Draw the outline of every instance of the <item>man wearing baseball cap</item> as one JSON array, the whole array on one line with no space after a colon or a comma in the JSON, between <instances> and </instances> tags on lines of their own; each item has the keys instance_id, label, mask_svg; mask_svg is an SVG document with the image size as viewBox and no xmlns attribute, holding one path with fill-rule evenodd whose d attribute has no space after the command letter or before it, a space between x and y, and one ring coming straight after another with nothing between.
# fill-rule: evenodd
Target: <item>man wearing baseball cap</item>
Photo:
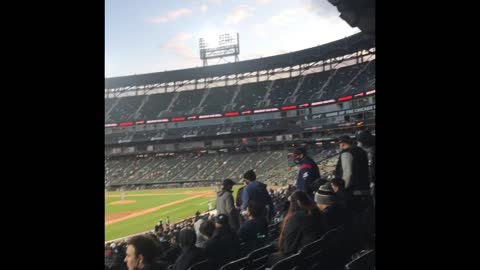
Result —
<instances>
[{"instance_id":1,"label":"man wearing baseball cap","mask_svg":"<svg viewBox=\"0 0 480 270\"><path fill-rule=\"evenodd\" d=\"M292 157L293 157L295 163L300 165L299 171L297 175L296 182L296 190L304 192L308 194L312 200L313 198L313 194L315 191L314 187L314 182L318 179L320 179L320 174L319 169L315 161L312 160L307 154L307 150L303 147L299 147L294 150Z\"/></svg>"},{"instance_id":2,"label":"man wearing baseball cap","mask_svg":"<svg viewBox=\"0 0 480 270\"><path fill-rule=\"evenodd\" d=\"M369 175L368 158L366 152L362 149L356 146L353 141L349 136L345 135L338 138L337 142L341 152L335 170L335 176L345 181L345 191L347 198L350 202L348 207L353 207L353 209L358 209L363 208L361 197L370 196L370 186Z\"/></svg>"},{"instance_id":3,"label":"man wearing baseball cap","mask_svg":"<svg viewBox=\"0 0 480 270\"><path fill-rule=\"evenodd\" d=\"M217 193L217 197L216 204L217 214L223 214L229 217L229 222L231 227L236 231L239 227L239 211L235 207L232 188L236 183L230 179L223 180L222 190Z\"/></svg>"}]
</instances>

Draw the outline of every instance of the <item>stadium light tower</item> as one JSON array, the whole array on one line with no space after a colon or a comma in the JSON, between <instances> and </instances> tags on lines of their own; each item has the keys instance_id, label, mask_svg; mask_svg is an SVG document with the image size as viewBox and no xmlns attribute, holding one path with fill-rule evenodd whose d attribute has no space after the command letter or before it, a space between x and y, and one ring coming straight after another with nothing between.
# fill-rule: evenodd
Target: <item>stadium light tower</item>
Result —
<instances>
[{"instance_id":1,"label":"stadium light tower","mask_svg":"<svg viewBox=\"0 0 480 270\"><path fill-rule=\"evenodd\" d=\"M203 37L199 39L199 43L200 57L203 62L203 66L208 66L208 59L219 59L228 62L225 58L232 56L234 57L234 61L236 62L240 61L238 56L240 52L239 38L239 34L233 35L226 33L218 36L217 45L207 43L213 41L208 41Z\"/></svg>"}]
</instances>

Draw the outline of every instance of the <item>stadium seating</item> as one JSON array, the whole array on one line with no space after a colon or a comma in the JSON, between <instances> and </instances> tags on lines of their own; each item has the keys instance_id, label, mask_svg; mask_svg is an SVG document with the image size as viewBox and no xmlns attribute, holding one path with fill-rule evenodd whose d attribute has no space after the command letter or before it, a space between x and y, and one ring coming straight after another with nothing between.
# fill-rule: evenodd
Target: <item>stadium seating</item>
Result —
<instances>
[{"instance_id":1,"label":"stadium seating","mask_svg":"<svg viewBox=\"0 0 480 270\"><path fill-rule=\"evenodd\" d=\"M359 257L354 259L347 264L345 266L345 270L374 270L375 268L375 250L364 250Z\"/></svg>"},{"instance_id":2,"label":"stadium seating","mask_svg":"<svg viewBox=\"0 0 480 270\"><path fill-rule=\"evenodd\" d=\"M375 87L375 60L368 62L332 70L289 78L270 81L263 81L256 83L247 83L240 86L233 86L215 87L210 89L190 90L148 95L106 99L105 104L106 121L115 122L154 119L161 117L170 117L202 113L202 114L219 113L227 111L238 111L270 107L276 107L294 103L298 104L318 100L324 100L346 95L350 95ZM241 89L234 99L234 97L238 88ZM295 93L294 99L289 99ZM170 104L174 98L174 103Z\"/></svg>"}]
</instances>

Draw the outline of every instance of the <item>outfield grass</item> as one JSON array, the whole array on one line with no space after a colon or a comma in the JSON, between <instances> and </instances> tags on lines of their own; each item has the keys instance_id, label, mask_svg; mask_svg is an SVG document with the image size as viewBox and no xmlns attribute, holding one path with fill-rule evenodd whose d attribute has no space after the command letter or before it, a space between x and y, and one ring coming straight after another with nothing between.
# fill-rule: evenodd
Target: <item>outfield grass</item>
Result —
<instances>
[{"instance_id":1,"label":"outfield grass","mask_svg":"<svg viewBox=\"0 0 480 270\"><path fill-rule=\"evenodd\" d=\"M149 230L154 228L155 224L161 219L165 220L168 215L171 223L181 220L194 215L196 211L205 212L208 210L208 202L211 201L213 206L215 205L215 197L202 196L204 197L195 198L191 200L169 206L147 214L142 215L105 226L105 241L106 241ZM136 203L116 205L109 205L109 203L116 201L120 201L121 197L107 197L105 201L105 214L124 212L127 211L137 211L152 208L179 200L189 198L196 194L180 194L184 193L208 191L213 191L212 187L203 187L201 188L165 189L155 190L126 191L125 200L135 200ZM106 196L113 195L120 195L122 192L108 192ZM240 186L234 186L234 196L236 199L236 194ZM149 194L153 196L137 196L141 194Z\"/></svg>"}]
</instances>

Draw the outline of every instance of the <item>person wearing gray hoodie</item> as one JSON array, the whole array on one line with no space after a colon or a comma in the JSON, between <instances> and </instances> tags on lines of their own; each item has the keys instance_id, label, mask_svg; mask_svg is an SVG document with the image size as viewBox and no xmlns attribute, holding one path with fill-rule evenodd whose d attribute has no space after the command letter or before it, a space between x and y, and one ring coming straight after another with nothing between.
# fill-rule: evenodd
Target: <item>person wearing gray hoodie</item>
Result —
<instances>
[{"instance_id":1,"label":"person wearing gray hoodie","mask_svg":"<svg viewBox=\"0 0 480 270\"><path fill-rule=\"evenodd\" d=\"M229 217L229 223L231 227L234 231L237 231L239 227L239 211L235 207L233 196L233 192L232 189L235 182L230 179L224 179L222 190L217 193L217 197L216 204L217 215L224 214Z\"/></svg>"}]
</instances>

